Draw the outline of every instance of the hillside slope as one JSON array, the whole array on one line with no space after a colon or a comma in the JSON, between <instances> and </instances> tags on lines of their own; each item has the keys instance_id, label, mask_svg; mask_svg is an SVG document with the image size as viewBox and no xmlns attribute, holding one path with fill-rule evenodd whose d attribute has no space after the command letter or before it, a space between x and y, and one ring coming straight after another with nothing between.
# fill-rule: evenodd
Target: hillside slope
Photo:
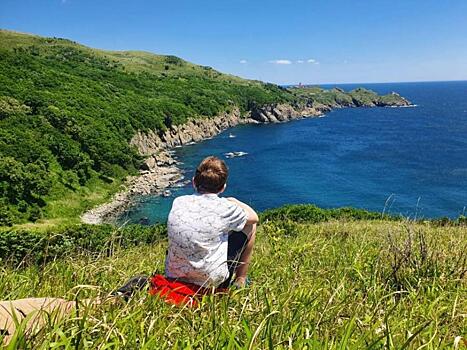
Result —
<instances>
[{"instance_id":1,"label":"hillside slope","mask_svg":"<svg viewBox=\"0 0 467 350\"><path fill-rule=\"evenodd\" d=\"M50 222L64 218L77 218L83 210L106 200L129 174L136 174L144 158L129 142L136 133L173 134L174 127L190 120L209 119L234 110L239 112L241 117L256 116L263 122L273 118L279 104L287 110L291 108L298 113L311 106L330 108L341 106L366 106L407 104L404 99L390 95L386 99L366 90L355 90L349 93L316 89L290 90L271 84L247 80L220 73L209 67L194 65L177 57L130 51L114 52L92 49L66 39L48 38L0 30L0 226L48 218Z\"/></svg>"},{"instance_id":2,"label":"hillside slope","mask_svg":"<svg viewBox=\"0 0 467 350\"><path fill-rule=\"evenodd\" d=\"M398 349L452 349L455 341L465 342L467 301L466 258L467 232L461 222L410 222L403 220L382 220L380 214L348 209L323 210L310 206L290 206L263 213L250 272L252 283L249 289L233 291L228 296L207 297L198 309L174 308L143 291L128 303L108 304L89 310L82 307L78 314L58 322L50 321L45 331L34 337L25 337L21 329L17 335L17 347L40 349L60 347L175 349ZM130 277L140 273L163 273L167 239L156 235L147 245L123 249L118 244L119 231L115 231L109 248L104 248L100 254L86 254L82 248L65 257L22 269L3 267L0 282L0 300L37 296L52 296L75 300L105 296ZM99 226L89 226L91 232ZM154 228L141 228L148 231Z\"/></svg>"}]
</instances>

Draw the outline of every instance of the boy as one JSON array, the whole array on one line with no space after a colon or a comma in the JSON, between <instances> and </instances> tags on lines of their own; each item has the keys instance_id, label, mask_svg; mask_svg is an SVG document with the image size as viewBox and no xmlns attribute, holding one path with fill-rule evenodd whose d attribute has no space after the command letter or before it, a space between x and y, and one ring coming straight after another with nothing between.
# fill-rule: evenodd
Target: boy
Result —
<instances>
[{"instance_id":1,"label":"boy","mask_svg":"<svg viewBox=\"0 0 467 350\"><path fill-rule=\"evenodd\" d=\"M233 284L239 287L245 287L248 269L254 245L258 216L252 208L234 198L223 198L218 196L225 190L228 174L228 169L223 161L213 156L204 159L197 168L192 181L196 194L183 196L175 199L168 218L168 232L169 246L165 264L165 273L168 278L197 285L201 287L228 288L232 283L232 276L236 276Z\"/></svg>"}]
</instances>

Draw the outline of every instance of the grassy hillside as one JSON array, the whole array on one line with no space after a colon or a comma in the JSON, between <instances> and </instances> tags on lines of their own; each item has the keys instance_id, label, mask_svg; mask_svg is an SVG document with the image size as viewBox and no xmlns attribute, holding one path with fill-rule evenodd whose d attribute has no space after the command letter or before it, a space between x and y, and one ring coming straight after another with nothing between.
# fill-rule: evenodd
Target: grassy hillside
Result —
<instances>
[{"instance_id":1,"label":"grassy hillside","mask_svg":"<svg viewBox=\"0 0 467 350\"><path fill-rule=\"evenodd\" d=\"M229 296L207 298L197 310L174 308L142 292L127 304L104 305L92 310L81 309L79 314L57 323L50 323L49 328L34 337L24 338L20 331L17 346L38 349L64 348L219 349L417 349L452 349L456 337L465 337L459 341L461 350L467 331L467 288L466 271L467 230L458 224L439 225L431 222L417 223L400 220L382 220L360 211L352 213L348 210L333 213L302 206L276 210L263 215L250 274L253 284L249 289L232 292ZM56 296L70 299L103 296L120 285L129 277L138 273L162 272L167 243L163 237L151 244L123 249L116 246L97 255L90 256L84 253L19 270L3 267L0 276L0 300L34 296Z\"/></svg>"}]
</instances>

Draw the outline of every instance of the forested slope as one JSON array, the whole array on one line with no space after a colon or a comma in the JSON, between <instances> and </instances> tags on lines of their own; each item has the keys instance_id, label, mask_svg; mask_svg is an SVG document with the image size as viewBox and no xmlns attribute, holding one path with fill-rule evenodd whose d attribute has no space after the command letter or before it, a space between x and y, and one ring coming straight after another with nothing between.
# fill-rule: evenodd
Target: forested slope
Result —
<instances>
[{"instance_id":1,"label":"forested slope","mask_svg":"<svg viewBox=\"0 0 467 350\"><path fill-rule=\"evenodd\" d=\"M173 56L161 56L140 52L108 52L90 49L67 40L44 38L5 31L0 32L0 224L8 224L24 220L35 220L43 216L43 209L47 202L87 185L90 181L107 182L117 181L138 169L141 159L128 142L136 130L156 129L163 131L172 124L182 123L188 118L198 116L211 117L236 105L245 111L252 104L261 104L285 101L291 98L291 94L274 85L248 81L219 73L208 67L196 66Z\"/></svg>"}]
</instances>

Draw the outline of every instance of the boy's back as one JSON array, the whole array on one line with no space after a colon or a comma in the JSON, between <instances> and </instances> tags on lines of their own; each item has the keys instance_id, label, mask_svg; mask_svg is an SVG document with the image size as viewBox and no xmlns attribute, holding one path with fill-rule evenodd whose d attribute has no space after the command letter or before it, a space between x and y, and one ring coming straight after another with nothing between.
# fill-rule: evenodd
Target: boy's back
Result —
<instances>
[{"instance_id":1,"label":"boy's back","mask_svg":"<svg viewBox=\"0 0 467 350\"><path fill-rule=\"evenodd\" d=\"M202 286L217 286L225 280L229 275L227 264L228 237L230 231L241 231L245 226L247 219L247 215L244 209L228 199L219 197L213 193L182 196L175 199L168 220L168 236L170 243L166 261L166 275L171 278L175 278Z\"/></svg>"}]
</instances>

